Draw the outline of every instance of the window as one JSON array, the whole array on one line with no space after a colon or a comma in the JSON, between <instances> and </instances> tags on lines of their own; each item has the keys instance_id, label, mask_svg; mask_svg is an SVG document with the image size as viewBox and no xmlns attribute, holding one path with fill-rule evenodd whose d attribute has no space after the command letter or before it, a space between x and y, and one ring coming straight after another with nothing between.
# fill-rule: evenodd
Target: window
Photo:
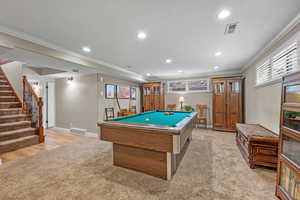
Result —
<instances>
[{"instance_id":1,"label":"window","mask_svg":"<svg viewBox=\"0 0 300 200\"><path fill-rule=\"evenodd\" d=\"M187 80L173 81L169 81L167 85L168 85L168 92L171 93L175 93L194 92L209 92L209 79L200 79L196 80Z\"/></svg>"},{"instance_id":2,"label":"window","mask_svg":"<svg viewBox=\"0 0 300 200\"><path fill-rule=\"evenodd\" d=\"M266 61L256 69L256 84L258 85L271 81L271 68L270 61L268 60Z\"/></svg>"},{"instance_id":3,"label":"window","mask_svg":"<svg viewBox=\"0 0 300 200\"><path fill-rule=\"evenodd\" d=\"M298 42L295 42L290 45L278 53L272 56L261 65L256 68L256 85L260 85L272 81L280 79L283 76L287 74L295 71L298 70Z\"/></svg>"}]
</instances>

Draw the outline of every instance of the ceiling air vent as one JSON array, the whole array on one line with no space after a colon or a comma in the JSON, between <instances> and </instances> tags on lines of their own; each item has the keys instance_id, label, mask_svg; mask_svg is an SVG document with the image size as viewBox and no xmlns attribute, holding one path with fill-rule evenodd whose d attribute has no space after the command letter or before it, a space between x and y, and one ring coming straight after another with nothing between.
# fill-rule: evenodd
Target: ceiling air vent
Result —
<instances>
[{"instance_id":1,"label":"ceiling air vent","mask_svg":"<svg viewBox=\"0 0 300 200\"><path fill-rule=\"evenodd\" d=\"M238 22L235 23L227 24L225 31L224 35L225 33L225 35L228 34L233 34L235 32L238 25Z\"/></svg>"}]
</instances>

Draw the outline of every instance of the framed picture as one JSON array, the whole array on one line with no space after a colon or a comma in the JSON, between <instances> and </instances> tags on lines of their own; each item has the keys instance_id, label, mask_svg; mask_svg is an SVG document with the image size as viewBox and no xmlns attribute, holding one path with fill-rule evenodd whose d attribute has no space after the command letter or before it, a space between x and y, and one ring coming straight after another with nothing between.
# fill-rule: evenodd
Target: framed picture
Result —
<instances>
[{"instance_id":1,"label":"framed picture","mask_svg":"<svg viewBox=\"0 0 300 200\"><path fill-rule=\"evenodd\" d=\"M136 87L131 87L130 90L130 99L135 100L136 100L136 95L137 97L136 91Z\"/></svg>"},{"instance_id":2,"label":"framed picture","mask_svg":"<svg viewBox=\"0 0 300 200\"><path fill-rule=\"evenodd\" d=\"M195 80L182 80L172 81L168 81L168 93L185 93L202 92L210 92L209 88L210 80L208 79L197 79Z\"/></svg>"},{"instance_id":3,"label":"framed picture","mask_svg":"<svg viewBox=\"0 0 300 200\"><path fill-rule=\"evenodd\" d=\"M128 86L117 86L117 97L120 99L129 99L130 97L130 87Z\"/></svg>"},{"instance_id":4,"label":"framed picture","mask_svg":"<svg viewBox=\"0 0 300 200\"><path fill-rule=\"evenodd\" d=\"M116 85L109 84L105 84L105 98L108 99L115 99L116 97Z\"/></svg>"},{"instance_id":5,"label":"framed picture","mask_svg":"<svg viewBox=\"0 0 300 200\"><path fill-rule=\"evenodd\" d=\"M186 92L187 90L187 86L185 85L187 85L186 81L169 81L168 84L168 92L171 93L175 93Z\"/></svg>"},{"instance_id":6,"label":"framed picture","mask_svg":"<svg viewBox=\"0 0 300 200\"><path fill-rule=\"evenodd\" d=\"M188 90L190 92L209 92L209 79L201 79L199 80L191 80L187 82Z\"/></svg>"}]
</instances>

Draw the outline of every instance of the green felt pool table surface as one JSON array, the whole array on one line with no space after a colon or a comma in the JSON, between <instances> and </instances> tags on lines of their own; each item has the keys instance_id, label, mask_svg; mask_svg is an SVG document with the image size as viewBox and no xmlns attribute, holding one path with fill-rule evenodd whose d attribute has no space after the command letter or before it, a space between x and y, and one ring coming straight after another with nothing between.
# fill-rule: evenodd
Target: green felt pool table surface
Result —
<instances>
[{"instance_id":1,"label":"green felt pool table surface","mask_svg":"<svg viewBox=\"0 0 300 200\"><path fill-rule=\"evenodd\" d=\"M161 126L176 127L176 124L187 117L188 117L193 113L189 112L169 111L152 111L150 112L140 113L140 114L122 117L113 119L112 121L122 122L131 123L144 124ZM174 114L172 115L166 115L165 112L174 112Z\"/></svg>"}]
</instances>

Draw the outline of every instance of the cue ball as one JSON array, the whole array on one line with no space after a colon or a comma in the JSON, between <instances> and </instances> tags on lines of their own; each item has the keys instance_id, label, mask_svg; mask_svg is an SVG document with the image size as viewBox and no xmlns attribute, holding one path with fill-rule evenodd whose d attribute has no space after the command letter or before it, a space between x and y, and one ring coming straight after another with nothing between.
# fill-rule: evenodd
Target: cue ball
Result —
<instances>
[{"instance_id":1,"label":"cue ball","mask_svg":"<svg viewBox=\"0 0 300 200\"><path fill-rule=\"evenodd\" d=\"M150 119L148 118L146 118L145 121L150 121Z\"/></svg>"}]
</instances>

